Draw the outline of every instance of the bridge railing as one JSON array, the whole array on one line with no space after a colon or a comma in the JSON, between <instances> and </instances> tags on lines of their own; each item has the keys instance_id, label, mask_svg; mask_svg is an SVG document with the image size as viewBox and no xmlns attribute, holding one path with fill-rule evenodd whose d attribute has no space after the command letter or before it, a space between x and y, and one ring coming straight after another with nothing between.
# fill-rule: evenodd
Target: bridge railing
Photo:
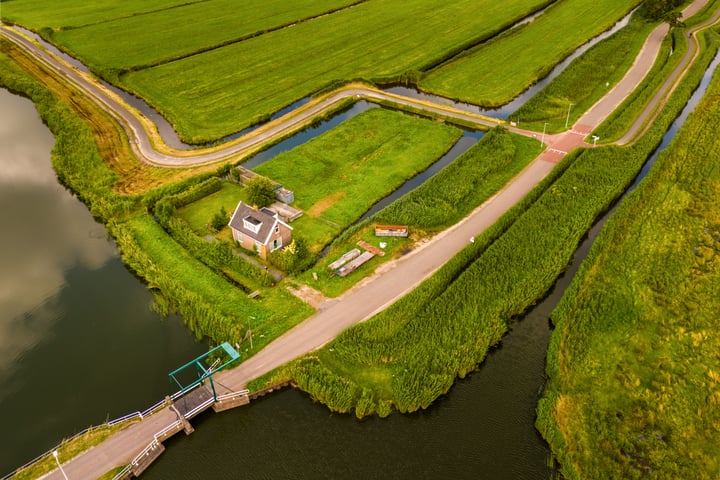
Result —
<instances>
[{"instance_id":1,"label":"bridge railing","mask_svg":"<svg viewBox=\"0 0 720 480\"><path fill-rule=\"evenodd\" d=\"M64 439L53 448L39 455L13 471L0 478L0 480L9 480L21 471L31 467L48 457L52 455L52 452L59 449L65 444L75 440L93 431L114 426L124 422L130 421L136 418L142 419L162 409L166 404L166 400L164 399L142 412L136 412L123 416L100 425L88 427L68 438ZM173 394L170 399L175 400L184 394L180 391Z\"/></svg>"},{"instance_id":2,"label":"bridge railing","mask_svg":"<svg viewBox=\"0 0 720 480\"><path fill-rule=\"evenodd\" d=\"M91 426L62 441L55 447L41 454L15 470L0 478L0 480L9 480L22 470L29 468L50 456L54 450L58 450L63 445L98 429L111 427L137 418L141 420L150 415L164 408L167 404L167 400L163 399L142 412L137 411L96 426ZM184 418L190 418L198 413L215 401L212 398L188 412ZM216 397L219 400L223 400L241 395L245 395L249 394L248 389ZM171 400L176 400L200 385L199 384L184 392L182 390L174 393L170 397ZM176 421L165 429L171 429L176 427ZM146 449L150 447L161 433L159 432L155 434L155 439ZM125 468L129 469L132 468L132 463ZM115 478L122 478L120 473ZM121 473L128 474L124 469ZM140 458L139 454L136 458Z\"/></svg>"}]
</instances>

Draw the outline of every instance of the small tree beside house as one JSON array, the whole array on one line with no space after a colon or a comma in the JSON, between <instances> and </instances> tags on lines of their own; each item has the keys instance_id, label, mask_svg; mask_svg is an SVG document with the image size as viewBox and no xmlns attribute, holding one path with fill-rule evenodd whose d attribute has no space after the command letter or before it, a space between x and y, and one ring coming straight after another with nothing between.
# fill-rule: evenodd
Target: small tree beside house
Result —
<instances>
[{"instance_id":1,"label":"small tree beside house","mask_svg":"<svg viewBox=\"0 0 720 480\"><path fill-rule=\"evenodd\" d=\"M274 184L268 179L258 175L247 181L246 186L248 193L248 199L250 204L260 207L266 207L272 204L275 200Z\"/></svg>"}]
</instances>

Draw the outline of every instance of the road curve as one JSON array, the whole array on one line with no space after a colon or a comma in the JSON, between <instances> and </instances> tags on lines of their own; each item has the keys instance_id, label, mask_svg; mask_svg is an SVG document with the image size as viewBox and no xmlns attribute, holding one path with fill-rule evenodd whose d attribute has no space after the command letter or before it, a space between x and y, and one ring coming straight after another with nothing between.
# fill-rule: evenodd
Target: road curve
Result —
<instances>
[{"instance_id":1,"label":"road curve","mask_svg":"<svg viewBox=\"0 0 720 480\"><path fill-rule=\"evenodd\" d=\"M261 351L232 370L218 374L217 382L238 391L246 382L326 343L347 327L371 317L417 286L467 245L469 237L480 233L522 198L550 172L559 158L576 146L587 146L583 138L602 122L618 104L618 97L625 98L647 75L659 50L662 36L658 34L650 36L637 60L625 76L633 81L622 81L602 99L566 133L545 136L549 148L545 151L499 192L456 225L434 237L428 242L408 255L381 267L376 274L362 282L339 298L331 300L322 305L317 313L268 345ZM71 478L96 478L113 468L126 464L153 439L153 434L176 419L169 409L164 410L115 434L101 444L68 461L62 466ZM309 108L308 115L316 114L348 96L364 95L371 99L382 99L444 115L453 109L369 89L351 88L349 94L339 93L329 95L326 100ZM220 151L201 154L203 164L242 154L243 148L232 144ZM485 125L497 123L466 112L454 111L451 116ZM268 139L279 132L288 133L281 126L267 131ZM689 8L700 9L708 0L696 0ZM148 146L162 162L166 154L155 151L147 138ZM62 479L60 472L56 470L43 478ZM171 166L188 166L181 163L187 160L169 156L179 163ZM514 129L512 131L529 135L533 133ZM8 37L8 29L1 28L2 34ZM281 122L287 129L294 123ZM140 137L142 128L137 126ZM196 156L192 161L199 162Z\"/></svg>"},{"instance_id":2,"label":"road curve","mask_svg":"<svg viewBox=\"0 0 720 480\"><path fill-rule=\"evenodd\" d=\"M88 75L77 70L12 27L3 24L0 28L0 34L20 47L53 72L73 85L115 118L124 128L137 158L142 162L159 167L184 168L237 159L256 153L265 144L279 140L306 127L313 119L323 115L347 99L389 103L397 106L415 109L434 116L442 116L467 122L481 128L493 127L506 122L442 105L387 92L360 84L352 84L320 97L284 115L278 119L260 126L238 139L230 141L218 147L189 150L175 150L147 132L153 128L149 121L138 111L124 102L121 98ZM520 130L523 135L531 136L535 132Z\"/></svg>"}]
</instances>

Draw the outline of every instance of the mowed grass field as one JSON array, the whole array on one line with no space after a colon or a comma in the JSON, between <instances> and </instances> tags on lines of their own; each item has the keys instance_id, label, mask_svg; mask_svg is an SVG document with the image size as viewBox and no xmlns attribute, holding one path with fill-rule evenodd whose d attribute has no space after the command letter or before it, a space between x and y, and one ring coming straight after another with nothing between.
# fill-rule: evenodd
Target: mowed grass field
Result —
<instances>
[{"instance_id":1,"label":"mowed grass field","mask_svg":"<svg viewBox=\"0 0 720 480\"><path fill-rule=\"evenodd\" d=\"M91 1L83 0L4 0L1 5L0 14L5 21L22 24L35 30L45 27L54 29L84 26L124 17L132 16L155 11L168 10L181 5L196 3L206 3L206 0L125 0L121 1L113 0L95 0Z\"/></svg>"},{"instance_id":2,"label":"mowed grass field","mask_svg":"<svg viewBox=\"0 0 720 480\"><path fill-rule=\"evenodd\" d=\"M444 154L462 136L462 131L454 127L380 108L376 108L363 113L343 123L330 131L255 168L254 171L271 179L294 191L296 201L293 205L304 210L306 215L322 219L342 229L355 221L376 202L388 195L414 175L425 169Z\"/></svg>"},{"instance_id":3,"label":"mowed grass field","mask_svg":"<svg viewBox=\"0 0 720 480\"><path fill-rule=\"evenodd\" d=\"M470 46L505 29L516 21L548 4L550 0L517 0L508 4L489 0L460 0L453 2L438 0L416 0L410 3L391 0L369 0L353 7L195 55L188 56L188 40L177 42L176 51L160 44L173 44L162 30L171 22L167 18L192 8L170 8L160 15L142 15L148 19L145 30L121 32L113 21L119 17L108 14L105 22L85 27L94 34L84 39L82 30L57 33L61 48L82 48L86 56L109 63L94 65L98 73L109 72L108 77L131 64L146 65L157 59L155 49L163 49L162 57L187 56L183 59L128 73L120 77L119 83L147 100L170 120L185 140L199 143L213 140L237 131L298 100L337 82L360 78L373 79L396 78L405 73L429 68ZM224 38L217 30L233 28L230 22L219 28L214 17L202 14L186 22L186 36L214 37L212 44ZM29 14L23 19L21 5L28 0L13 0L3 7L3 16L38 30L48 23ZM244 31L260 31L268 25L267 20L258 16L254 26L251 21ZM245 8L265 4L259 0L247 0ZM58 10L48 1L36 7ZM137 46L147 45L144 58ZM225 18L233 15L220 9L219 14ZM86 41L92 45L79 45ZM69 19L65 23L76 23Z\"/></svg>"},{"instance_id":4,"label":"mowed grass field","mask_svg":"<svg viewBox=\"0 0 720 480\"><path fill-rule=\"evenodd\" d=\"M534 21L510 34L498 38L470 53L433 71L423 78L419 85L423 90L473 103L489 106L497 106L505 104L548 73L558 63L591 38L606 30L628 13L632 8L639 4L640 0L618 0L602 2L595 0L564 0L556 3Z\"/></svg>"},{"instance_id":5,"label":"mowed grass field","mask_svg":"<svg viewBox=\"0 0 720 480\"><path fill-rule=\"evenodd\" d=\"M97 69L109 67L121 71L146 66L152 66L256 35L309 18L352 5L359 0L275 0L240 2L236 0L209 0L141 14L121 17L82 28L66 29L53 34L52 39L74 53L88 65ZM123 49L108 48L109 45L121 45Z\"/></svg>"}]
</instances>

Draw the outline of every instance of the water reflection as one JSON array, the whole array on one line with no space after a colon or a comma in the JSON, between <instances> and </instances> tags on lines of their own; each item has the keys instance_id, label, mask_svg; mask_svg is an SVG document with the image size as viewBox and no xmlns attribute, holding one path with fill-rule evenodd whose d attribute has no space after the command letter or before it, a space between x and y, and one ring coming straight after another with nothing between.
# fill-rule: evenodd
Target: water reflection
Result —
<instances>
[{"instance_id":1,"label":"water reflection","mask_svg":"<svg viewBox=\"0 0 720 480\"><path fill-rule=\"evenodd\" d=\"M45 128L38 132L36 112L31 108L17 108L20 103L29 101L3 92L0 96L0 112L13 112L0 118L0 220L5 232L0 238L0 263L3 267L3 274L0 278L0 381L7 374L7 370L17 358L48 334L48 328L55 320L54 298L65 283L65 272L68 267L79 263L89 269L99 269L115 251L113 245L106 240L103 229L87 215L76 214L86 208L69 195L58 183L52 170L48 168L48 152L53 146L53 137ZM27 312L32 312L32 319L28 318Z\"/></svg>"},{"instance_id":2,"label":"water reflection","mask_svg":"<svg viewBox=\"0 0 720 480\"><path fill-rule=\"evenodd\" d=\"M145 286L127 271L102 225L95 222L85 206L58 183L50 164L53 137L40 120L31 102L0 89L0 220L3 230L0 240L0 423L3 427L0 439L0 475L7 473L56 445L61 439L92 425L138 410L143 410L174 391L167 378L167 373L207 350L207 342L196 342L176 315L162 322L150 309L152 297Z\"/></svg>"}]
</instances>

